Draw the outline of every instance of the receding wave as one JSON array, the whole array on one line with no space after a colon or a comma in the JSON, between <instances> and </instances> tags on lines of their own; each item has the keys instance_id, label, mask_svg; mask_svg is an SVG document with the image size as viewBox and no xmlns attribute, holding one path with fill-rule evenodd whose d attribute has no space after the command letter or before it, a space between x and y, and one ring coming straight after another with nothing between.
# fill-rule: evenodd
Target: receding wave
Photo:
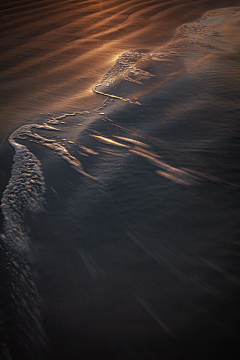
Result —
<instances>
[{"instance_id":1,"label":"receding wave","mask_svg":"<svg viewBox=\"0 0 240 360\"><path fill-rule=\"evenodd\" d=\"M140 3L134 0L110 7L114 1L101 2L103 9L99 11L97 19L94 14L97 5L91 1L82 2L81 6L67 1L62 4L55 5L46 1L41 11L48 9L49 20L64 9L75 19L74 30L79 24L78 15L86 11L80 27L83 35L80 40L78 31L75 35L76 39L69 44L64 38L69 37L62 33L62 26L68 34L74 32L67 20L66 15L62 15L60 30L54 30L55 38L53 49L45 48L41 50L39 57L24 61L24 55L31 47L32 37L26 45L19 39L22 59L17 63L13 60L3 73L3 80L9 77L14 85L14 76L26 70L30 78L39 65L41 73L33 75L37 83L39 78L46 80L32 97L43 97L43 102L48 103L47 97L56 100L59 88L67 86L66 93L67 101L63 100L63 107L74 104L73 109L81 99L89 98L89 92L104 96L108 99L92 111L70 110L66 113L49 117L43 124L24 125L12 133L8 140L15 151L10 181L3 195L1 205L4 218L4 233L1 237L3 245L6 249L12 278L11 293L11 304L17 317L26 348L26 352L30 352L33 359L41 359L46 343L45 335L42 327L39 306L40 301L35 283L36 277L32 265L30 234L24 222L27 217L44 209L46 187L40 161L27 147L27 141L32 141L54 152L58 155L80 174L95 180L104 181L107 176L102 169L98 172L93 166L86 169L84 165L84 157L90 157L98 162L105 161L111 167L125 165L130 158L132 162L137 161L140 169L147 162L146 170L157 182L164 181L171 187L180 185L194 188L205 182L232 184L197 169L193 169L179 162L181 147L153 134L159 124L148 122L147 114L141 113L141 101L156 90L162 88L180 75L199 72L216 53L223 53L234 50L235 42L224 42L224 23L232 24L237 21L234 16L240 9L235 8L212 11L206 14L200 20L179 27L173 40L166 45L154 47L154 42L147 43L147 34L143 40L135 41L142 31L134 27L138 15L141 15L146 34L157 31L159 20L171 14L179 9L183 12L188 5L180 1L171 1L166 4L155 1ZM28 27L18 21L12 10L3 8L10 21L3 23L0 27L11 32L15 25L27 32ZM113 113L119 109L124 113L123 101L125 106L132 106L132 123L125 124L120 118L118 122L111 119ZM93 279L96 279L96 269L82 249L79 253ZM39 15L37 6L26 2L23 9L26 19ZM116 39L127 23L129 27L123 35L123 41L116 46L109 42L109 37ZM80 44L89 43L89 51L76 55ZM63 74L61 83L55 86L51 93L51 82L58 77L59 73ZM171 124L171 112L163 114L160 121ZM37 22L33 27L33 33L44 38L49 35L40 33ZM128 38L130 45L137 44L141 50L131 50L125 45ZM103 45L94 51L95 41L103 41ZM58 135L50 137L45 137L45 130ZM55 68L55 60L62 55L62 61ZM194 163L193 151L189 151L190 163ZM83 74L86 68L94 69L93 73ZM14 50L8 50L6 57L14 55ZM23 79L20 86L27 85L28 79ZM19 347L23 338L19 337L16 342ZM64 46L58 46L59 38L64 42ZM94 59L101 54L103 62ZM138 117L135 119L136 112L134 106L138 108ZM46 63L49 69L43 75ZM146 119L145 123L141 123L142 116ZM99 80L99 74L106 74ZM12 9L18 4L13 2ZM112 59L108 56L111 49ZM51 80L47 81L46 76L50 76ZM109 19L103 18L109 13Z\"/></svg>"},{"instance_id":2,"label":"receding wave","mask_svg":"<svg viewBox=\"0 0 240 360\"><path fill-rule=\"evenodd\" d=\"M176 0L165 1L153 0L149 1L135 0L80 1L46 1L12 1L1 5L2 19L0 26L2 36L1 47L1 58L0 91L2 101L1 112L7 120L1 130L13 129L13 122L17 113L20 121L29 118L46 108L55 113L68 109L77 110L81 101L81 108L90 108L96 106L99 102L99 95L94 94L91 90L92 86L100 82L102 75L109 70L117 57L124 53L133 53L133 49L146 49L150 51L159 45L169 43L179 25L196 19L203 12L215 7L225 6L226 2L222 0L209 2Z\"/></svg>"},{"instance_id":3,"label":"receding wave","mask_svg":"<svg viewBox=\"0 0 240 360\"><path fill-rule=\"evenodd\" d=\"M11 308L11 313L13 332L10 331L7 335L8 339L14 344L16 352L25 358L31 357L35 359L44 359L47 346L46 337L43 329L40 308L41 303L35 283L36 279L36 275L32 265L32 255L29 234L24 222L26 217L43 210L44 202L45 184L39 160L28 150L26 146L19 144L14 140L14 134L11 134L9 141L15 150L14 163L12 169L11 178L3 195L1 203L2 212L4 217L4 234L1 235L1 245L5 250L7 260L10 279L9 287L11 296L7 305L6 312Z\"/></svg>"}]
</instances>

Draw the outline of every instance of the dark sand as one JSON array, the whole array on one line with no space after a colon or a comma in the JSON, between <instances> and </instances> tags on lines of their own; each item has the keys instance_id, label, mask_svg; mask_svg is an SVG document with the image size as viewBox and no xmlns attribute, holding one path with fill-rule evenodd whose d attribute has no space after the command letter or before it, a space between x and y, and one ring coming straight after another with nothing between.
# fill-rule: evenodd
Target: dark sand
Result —
<instances>
[{"instance_id":1,"label":"dark sand","mask_svg":"<svg viewBox=\"0 0 240 360\"><path fill-rule=\"evenodd\" d=\"M214 359L226 352L227 358L231 358L230 349L238 351L239 305L239 252L238 248L239 182L239 163L237 98L239 82L236 71L236 53L220 57L211 66L216 67L216 73L209 71L214 81L208 77L208 72L196 76L185 73L180 59L167 68L147 62L139 64L144 70L155 72L155 77L136 93L142 105L116 102L110 102L106 108L85 116L69 117L59 137L72 139L76 143L68 146L76 157L83 145L99 154L94 157L80 156L84 171L99 178L99 183L78 173L52 151L32 142L20 140L41 161L47 189L45 211L25 221L31 232L33 262L38 273L37 284L42 302L43 326L50 344L50 360L100 359L105 360ZM13 150L7 142L8 135L23 124L42 123L49 118L48 113L55 115L82 109L93 109L104 100L103 96L93 92L92 87L99 82L122 52L133 49L155 49L170 41L181 24L199 19L209 9L239 5L239 1L42 1L27 1L9 1L1 5L2 19L0 94L2 101L0 131L3 140L0 147L0 161L1 193L8 182L12 163ZM92 134L122 142L116 136L136 138L149 146L148 150L158 155L161 160L179 169L193 169L223 181L213 182L210 177L195 187L182 187L159 176L153 163L147 161L147 157L128 156L133 148L108 147ZM8 343L12 354L7 360L34 360L14 332L16 317L13 312L7 320ZM123 80L109 88L109 92L134 98L137 85ZM3 253L2 272L3 306L7 306L5 300L9 298L5 258ZM161 78L176 70L182 74L160 88ZM233 64L233 70L225 68L221 71L221 60L223 64ZM102 121L101 111L113 121ZM48 359L36 354L36 359ZM129 134L121 128L131 129ZM82 123L82 134L78 124Z\"/></svg>"},{"instance_id":2,"label":"dark sand","mask_svg":"<svg viewBox=\"0 0 240 360\"><path fill-rule=\"evenodd\" d=\"M1 118L0 123L0 195L5 187L10 175L10 163L7 159L12 156L13 152L6 143L9 135L17 128L27 122L31 123L41 120L41 114L69 112L81 109L90 109L101 103L102 97L93 93L92 88L113 65L118 55L129 49L150 49L169 42L180 25L200 18L203 13L211 9L238 5L240 1L191 1L155 1L120 1L109 0L105 1L5 1L1 3L0 46L0 96L1 100L0 109Z\"/></svg>"}]
</instances>

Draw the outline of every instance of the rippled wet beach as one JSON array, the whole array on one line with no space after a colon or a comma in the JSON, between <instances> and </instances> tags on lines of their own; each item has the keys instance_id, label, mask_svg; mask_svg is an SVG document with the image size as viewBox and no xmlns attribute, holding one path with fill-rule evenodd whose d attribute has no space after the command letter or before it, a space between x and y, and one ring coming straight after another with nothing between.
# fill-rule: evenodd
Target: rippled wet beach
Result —
<instances>
[{"instance_id":1,"label":"rippled wet beach","mask_svg":"<svg viewBox=\"0 0 240 360\"><path fill-rule=\"evenodd\" d=\"M2 24L0 89L2 102L0 157L1 195L1 310L0 315L1 359L157 359L213 359L231 348L238 351L240 309L239 304L239 191L240 187L239 158L239 92L240 88L239 41L240 10L238 1L219 2L199 1L46 1L32 2L25 1L1 4Z\"/></svg>"}]
</instances>

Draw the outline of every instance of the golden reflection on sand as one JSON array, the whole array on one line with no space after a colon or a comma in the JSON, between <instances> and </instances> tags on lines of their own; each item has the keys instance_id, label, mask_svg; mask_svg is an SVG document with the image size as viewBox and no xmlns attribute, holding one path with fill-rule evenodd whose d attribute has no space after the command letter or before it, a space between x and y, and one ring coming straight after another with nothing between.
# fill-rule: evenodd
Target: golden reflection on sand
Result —
<instances>
[{"instance_id":1,"label":"golden reflection on sand","mask_svg":"<svg viewBox=\"0 0 240 360\"><path fill-rule=\"evenodd\" d=\"M1 49L0 94L2 100L1 113L6 121L4 125L5 130L16 128L16 120L19 126L23 120L39 113L58 113L67 109L73 111L93 108L102 101L102 96L92 93L92 88L112 66L119 55L125 51L132 49L150 49L170 41L178 27L182 24L198 18L208 9L225 5L225 1L214 1L201 3L202 1L187 2L180 0L160 2L156 0L146 1L135 0L125 1L94 1L89 0L80 2L60 1L53 2L46 0L44 4L36 3L21 4L17 7L9 8L1 6L2 19L0 29L2 34ZM228 6L235 2L229 1Z\"/></svg>"}]
</instances>

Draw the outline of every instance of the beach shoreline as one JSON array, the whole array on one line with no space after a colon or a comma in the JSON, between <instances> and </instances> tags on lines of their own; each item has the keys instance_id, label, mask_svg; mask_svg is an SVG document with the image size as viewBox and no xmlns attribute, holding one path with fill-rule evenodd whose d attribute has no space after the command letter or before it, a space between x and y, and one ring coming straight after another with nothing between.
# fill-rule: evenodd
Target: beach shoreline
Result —
<instances>
[{"instance_id":1,"label":"beach shoreline","mask_svg":"<svg viewBox=\"0 0 240 360\"><path fill-rule=\"evenodd\" d=\"M65 7L75 6L87 24L100 14L96 26L92 22L83 33L98 45L95 53L91 43L85 54L76 55L79 32L75 30L78 16L63 36L60 29L51 32L50 41L61 34L68 49L65 55L54 41L56 55L64 54L59 64L45 53L37 66L33 58L24 60L5 72L10 75L9 90L14 84L14 72L24 74L30 64L27 81L16 79L19 87L43 76L43 69L49 59L49 83L41 102L35 92L32 96L32 109L50 109L48 114L26 112L23 104L21 117L6 129L17 154L12 168L13 149L6 138L0 147L2 181L0 191L5 194L3 208L7 217L5 233L0 240L10 249L1 248L4 259L13 260L8 269L13 281L6 295L17 294L6 306L19 333L13 327L5 331L13 357L17 359L17 349L30 358L43 347L44 329L49 340L53 359L77 358L122 359L158 358L159 354L165 359L196 358L210 359L228 348L224 341L236 346L239 317L237 312L239 280L237 226L239 177L237 140L239 135L237 93L238 85L237 38L230 36L238 28L239 8L232 9L228 0L225 8L201 0L201 16L197 19L196 3L176 1L159 4L155 0L146 5L132 0L130 8L116 1L111 9L112 0L97 6L86 0L84 11L67 1ZM165 44L170 32L146 41L162 18L161 10L174 18L174 36ZM66 82L70 74L66 102L61 91L50 97L49 88L53 80L59 78L60 89ZM93 106L76 107L81 91ZM81 79L74 78L71 66L76 66L79 72L83 64ZM130 26L121 38L115 28L123 29L126 24ZM117 25L118 15L115 9L128 18ZM58 95L60 108L48 106ZM30 101L31 86L20 101ZM74 44L66 44L71 33L76 37ZM149 20L153 22L142 29L141 25ZM33 339L28 331L31 327L35 334ZM98 27L102 38L96 40ZM194 22L180 22L194 17ZM36 44L41 45L41 33ZM82 85L76 90L78 79ZM105 15L110 13L109 24ZM56 9L52 3L48 10ZM31 15L31 5L26 5ZM11 348L16 341L16 350ZM79 43L84 44L84 36Z\"/></svg>"}]
</instances>

